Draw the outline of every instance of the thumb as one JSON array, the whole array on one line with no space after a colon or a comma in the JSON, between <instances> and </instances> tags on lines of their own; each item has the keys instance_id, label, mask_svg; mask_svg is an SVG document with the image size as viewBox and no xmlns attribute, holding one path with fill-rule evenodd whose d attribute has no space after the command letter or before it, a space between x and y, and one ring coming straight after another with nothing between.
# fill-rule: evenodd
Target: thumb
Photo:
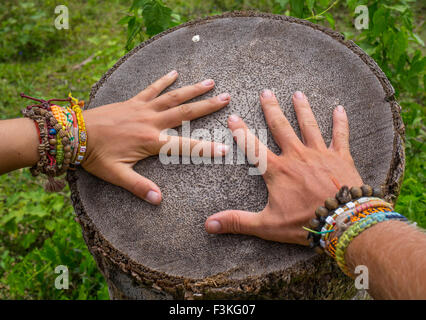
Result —
<instances>
[{"instance_id":1,"label":"thumb","mask_svg":"<svg viewBox=\"0 0 426 320\"><path fill-rule=\"evenodd\" d=\"M239 234L256 235L259 233L261 220L261 213L250 212L246 211L234 210L227 210L215 214L211 216L206 220L205 224L205 228L208 233L215 234L230 233Z\"/></svg>"},{"instance_id":2,"label":"thumb","mask_svg":"<svg viewBox=\"0 0 426 320\"><path fill-rule=\"evenodd\" d=\"M161 192L159 188L155 183L148 179L135 172L132 167L125 165L120 165L114 170L115 174L110 178L108 182L112 183L121 187L127 190L132 193L136 196L143 199L148 202L155 205L159 205L162 199Z\"/></svg>"}]
</instances>

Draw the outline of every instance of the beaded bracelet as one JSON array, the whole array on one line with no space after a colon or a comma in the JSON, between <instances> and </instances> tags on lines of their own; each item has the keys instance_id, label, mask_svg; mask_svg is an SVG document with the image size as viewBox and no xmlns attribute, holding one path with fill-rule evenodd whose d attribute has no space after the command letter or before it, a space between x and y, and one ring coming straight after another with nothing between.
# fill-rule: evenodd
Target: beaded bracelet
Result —
<instances>
[{"instance_id":1,"label":"beaded bracelet","mask_svg":"<svg viewBox=\"0 0 426 320\"><path fill-rule=\"evenodd\" d=\"M27 106L22 112L24 116L29 118L35 121L37 131L39 135L39 144L38 149L40 156L39 160L30 170L33 176L37 176L41 173L46 174L48 178L45 188L48 191L60 191L65 185L64 181L60 180L56 180L53 178L63 174L70 168L80 164L85 155L87 142L87 134L81 108L85 105L83 101L79 101L70 95L67 99L53 99L47 100L38 99L22 94L21 97L33 100L40 104ZM62 107L52 103L55 101L64 101L70 103L70 107Z\"/></svg>"},{"instance_id":2,"label":"beaded bracelet","mask_svg":"<svg viewBox=\"0 0 426 320\"><path fill-rule=\"evenodd\" d=\"M322 234L330 232L330 230L323 230L324 225L326 224L326 220L336 212L340 212L345 209L339 208L339 205L345 205L351 202L352 199L356 200L362 197L370 197L383 198L383 194L381 188L373 188L367 184L360 187L353 187L350 189L346 186L341 187L339 191L336 194L334 198L327 198L323 206L318 207L315 212L316 218L311 219L309 223L310 228L302 227L306 230L309 231L307 240L310 240L309 247L313 249L318 253L323 253L324 251L320 243Z\"/></svg>"},{"instance_id":3,"label":"beaded bracelet","mask_svg":"<svg viewBox=\"0 0 426 320\"><path fill-rule=\"evenodd\" d=\"M363 215L364 211L368 210L372 208L382 207L389 208L389 210L393 210L392 205L379 198L373 197L364 197L357 200L348 202L344 206L340 207L334 211L334 213L330 215L326 218L325 223L321 231L329 231L337 224L339 224L339 229L346 229L345 225L349 222L354 222L360 219ZM323 238L327 239L329 232L324 235L323 233Z\"/></svg>"}]
</instances>

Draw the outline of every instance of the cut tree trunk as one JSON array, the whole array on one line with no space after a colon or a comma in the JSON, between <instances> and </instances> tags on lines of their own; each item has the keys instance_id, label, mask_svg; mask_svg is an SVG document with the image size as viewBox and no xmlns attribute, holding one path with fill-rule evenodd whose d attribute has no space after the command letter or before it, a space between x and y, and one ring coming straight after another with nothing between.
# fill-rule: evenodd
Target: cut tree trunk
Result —
<instances>
[{"instance_id":1,"label":"cut tree trunk","mask_svg":"<svg viewBox=\"0 0 426 320\"><path fill-rule=\"evenodd\" d=\"M68 176L77 219L81 224L85 240L109 286L112 299L191 299L290 298L299 299L350 298L355 292L351 280L345 277L328 257L317 255L304 247L261 240L255 237L235 235L208 235L204 229L205 219L213 213L231 208L254 211L261 211L267 202L267 190L261 176L248 174L249 164L237 163L237 148L235 144L231 164L181 164L162 164L157 156L146 159L134 166L137 172L158 184L162 191L164 200L160 206L152 206L123 189L103 181L80 169ZM247 12L236 12L190 22L166 31L141 44L118 61L92 89L89 108L126 100L132 97L158 78L176 68L180 77L168 90L211 78L216 82L215 89L195 101L225 92L231 93L231 104L220 111L190 123L191 133L196 129L208 129L203 134L205 138L219 139L213 136L213 129L226 133L227 143L232 139L226 128L227 118L231 113L239 114L256 134L267 128L259 101L259 92L266 87L274 91L286 116L300 138L300 133L291 101L292 94L298 90L306 92L326 143L331 142L333 109L339 104L345 106L349 118L351 151L356 165L365 183L383 187L388 200L396 201L404 172L404 128L392 86L375 62L356 45L335 31L301 20L284 16ZM268 130L267 144L276 153L280 152Z\"/></svg>"}]
</instances>

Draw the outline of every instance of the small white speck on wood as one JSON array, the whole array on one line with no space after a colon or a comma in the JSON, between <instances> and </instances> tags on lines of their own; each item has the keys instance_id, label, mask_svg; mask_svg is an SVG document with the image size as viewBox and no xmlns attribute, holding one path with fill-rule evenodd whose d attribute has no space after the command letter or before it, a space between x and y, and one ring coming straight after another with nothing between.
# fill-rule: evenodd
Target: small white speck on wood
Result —
<instances>
[{"instance_id":1,"label":"small white speck on wood","mask_svg":"<svg viewBox=\"0 0 426 320\"><path fill-rule=\"evenodd\" d=\"M198 42L200 40L200 36L198 35L196 35L192 37L192 41L194 42Z\"/></svg>"}]
</instances>

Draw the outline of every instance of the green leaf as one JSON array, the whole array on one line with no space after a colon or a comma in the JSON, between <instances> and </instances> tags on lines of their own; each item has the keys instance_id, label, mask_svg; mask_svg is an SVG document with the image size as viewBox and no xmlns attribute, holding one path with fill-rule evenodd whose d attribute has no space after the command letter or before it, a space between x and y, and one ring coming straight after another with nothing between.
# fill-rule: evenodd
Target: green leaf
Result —
<instances>
[{"instance_id":1,"label":"green leaf","mask_svg":"<svg viewBox=\"0 0 426 320\"><path fill-rule=\"evenodd\" d=\"M314 7L315 1L316 0L306 0L306 4L308 9L310 10L308 11L312 11Z\"/></svg>"},{"instance_id":2,"label":"green leaf","mask_svg":"<svg viewBox=\"0 0 426 320\"><path fill-rule=\"evenodd\" d=\"M47 220L45 223L45 228L49 231L54 231L57 225L55 221L51 220Z\"/></svg>"},{"instance_id":3,"label":"green leaf","mask_svg":"<svg viewBox=\"0 0 426 320\"><path fill-rule=\"evenodd\" d=\"M26 249L37 239L38 233L34 232L35 233L29 233L23 236L20 240L21 245Z\"/></svg>"},{"instance_id":4,"label":"green leaf","mask_svg":"<svg viewBox=\"0 0 426 320\"><path fill-rule=\"evenodd\" d=\"M130 11L137 11L138 9L142 9L146 3L150 1L151 0L134 0L129 10Z\"/></svg>"},{"instance_id":5,"label":"green leaf","mask_svg":"<svg viewBox=\"0 0 426 320\"><path fill-rule=\"evenodd\" d=\"M369 56L373 56L378 51L378 47L372 45L367 42L358 42L358 44Z\"/></svg>"},{"instance_id":6,"label":"green leaf","mask_svg":"<svg viewBox=\"0 0 426 320\"><path fill-rule=\"evenodd\" d=\"M331 28L334 29L335 29L335 21L332 15L328 12L324 14L324 15L326 19L330 25Z\"/></svg>"},{"instance_id":7,"label":"green leaf","mask_svg":"<svg viewBox=\"0 0 426 320\"><path fill-rule=\"evenodd\" d=\"M304 1L300 0L290 0L291 11L291 15L295 16L296 17L301 18L303 17Z\"/></svg>"},{"instance_id":8,"label":"green leaf","mask_svg":"<svg viewBox=\"0 0 426 320\"><path fill-rule=\"evenodd\" d=\"M167 29L171 25L172 19L171 17L172 11L171 9L165 6L157 0L153 1L147 2L143 8L143 13L142 13L144 20L146 28L146 33L150 36L157 34Z\"/></svg>"},{"instance_id":9,"label":"green leaf","mask_svg":"<svg viewBox=\"0 0 426 320\"><path fill-rule=\"evenodd\" d=\"M133 16L126 16L122 18L116 23L120 25L128 24L128 23L132 17Z\"/></svg>"},{"instance_id":10,"label":"green leaf","mask_svg":"<svg viewBox=\"0 0 426 320\"><path fill-rule=\"evenodd\" d=\"M286 9L287 6L289 2L289 0L275 0L275 3L279 4L279 5L282 10Z\"/></svg>"},{"instance_id":11,"label":"green leaf","mask_svg":"<svg viewBox=\"0 0 426 320\"><path fill-rule=\"evenodd\" d=\"M386 12L383 8L379 8L374 14L373 19L373 30L372 30L375 35L378 35L382 33L387 29L386 16Z\"/></svg>"},{"instance_id":12,"label":"green leaf","mask_svg":"<svg viewBox=\"0 0 426 320\"><path fill-rule=\"evenodd\" d=\"M330 4L331 0L319 0L320 6L325 7L326 7ZM303 2L302 0L301 2Z\"/></svg>"},{"instance_id":13,"label":"green leaf","mask_svg":"<svg viewBox=\"0 0 426 320\"><path fill-rule=\"evenodd\" d=\"M423 40L421 39L419 35L413 32L412 31L411 35L415 41L417 43L422 46L425 46L425 44Z\"/></svg>"},{"instance_id":14,"label":"green leaf","mask_svg":"<svg viewBox=\"0 0 426 320\"><path fill-rule=\"evenodd\" d=\"M395 67L397 72L400 73L402 73L404 70L404 68L406 64L407 58L405 54L404 54L402 55L401 55L398 61L398 62Z\"/></svg>"},{"instance_id":15,"label":"green leaf","mask_svg":"<svg viewBox=\"0 0 426 320\"><path fill-rule=\"evenodd\" d=\"M342 34L344 35L345 39L352 39L354 35L354 32L350 31L343 31Z\"/></svg>"},{"instance_id":16,"label":"green leaf","mask_svg":"<svg viewBox=\"0 0 426 320\"><path fill-rule=\"evenodd\" d=\"M127 29L128 37L126 47L128 50L132 49L133 46L132 45L133 40L137 35L140 31L142 26L140 22L135 18L137 17L132 17L128 24L128 31Z\"/></svg>"},{"instance_id":17,"label":"green leaf","mask_svg":"<svg viewBox=\"0 0 426 320\"><path fill-rule=\"evenodd\" d=\"M383 4L383 7L391 10L397 11L401 13L405 12L409 7L406 5L402 4L398 4L389 6L390 5Z\"/></svg>"},{"instance_id":18,"label":"green leaf","mask_svg":"<svg viewBox=\"0 0 426 320\"><path fill-rule=\"evenodd\" d=\"M407 34L401 31L396 34L395 40L393 43L393 49L391 53L390 52L391 59L393 64L396 64L401 55L404 53L408 45Z\"/></svg>"}]
</instances>

